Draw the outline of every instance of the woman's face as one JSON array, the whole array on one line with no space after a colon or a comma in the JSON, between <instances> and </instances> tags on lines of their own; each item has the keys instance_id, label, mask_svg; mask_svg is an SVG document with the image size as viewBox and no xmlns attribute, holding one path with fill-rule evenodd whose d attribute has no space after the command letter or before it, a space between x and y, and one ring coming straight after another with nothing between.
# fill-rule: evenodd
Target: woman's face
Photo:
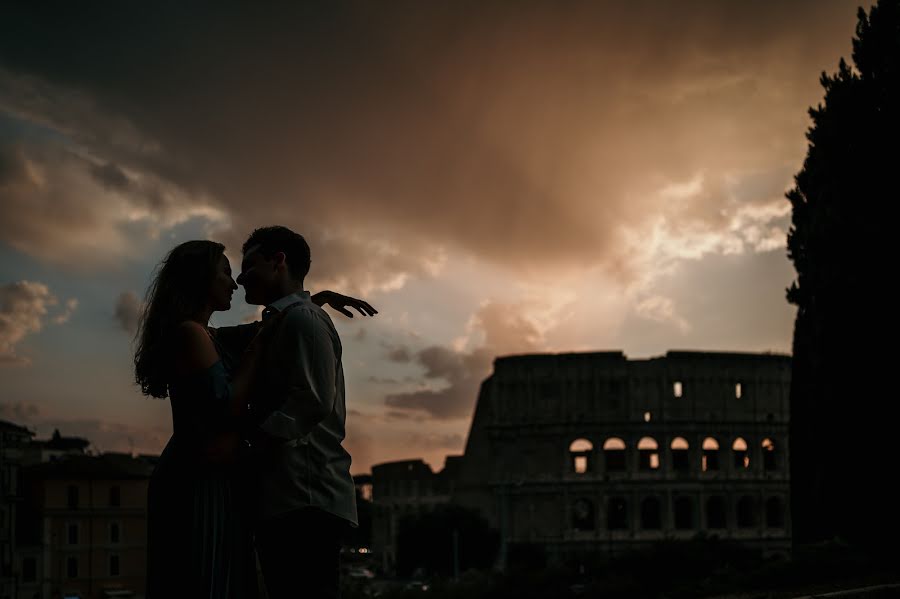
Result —
<instances>
[{"instance_id":1,"label":"woman's face","mask_svg":"<svg viewBox=\"0 0 900 599\"><path fill-rule=\"evenodd\" d=\"M233 292L237 289L237 285L232 277L232 273L229 261L224 255L221 255L211 285L209 301L213 311L222 311L230 309Z\"/></svg>"}]
</instances>

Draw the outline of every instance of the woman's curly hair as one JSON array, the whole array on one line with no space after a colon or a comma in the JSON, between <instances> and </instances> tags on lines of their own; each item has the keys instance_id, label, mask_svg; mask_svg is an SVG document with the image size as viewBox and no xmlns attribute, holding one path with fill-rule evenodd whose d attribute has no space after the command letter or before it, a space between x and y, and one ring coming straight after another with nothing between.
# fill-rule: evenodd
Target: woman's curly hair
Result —
<instances>
[{"instance_id":1,"label":"woman's curly hair","mask_svg":"<svg viewBox=\"0 0 900 599\"><path fill-rule=\"evenodd\" d=\"M172 249L156 269L155 277L147 290L135 338L135 381L141 388L143 394L157 398L166 398L171 377L172 335L180 323L196 316L205 306L220 258L224 255L224 246L217 242L202 240L184 242Z\"/></svg>"}]
</instances>

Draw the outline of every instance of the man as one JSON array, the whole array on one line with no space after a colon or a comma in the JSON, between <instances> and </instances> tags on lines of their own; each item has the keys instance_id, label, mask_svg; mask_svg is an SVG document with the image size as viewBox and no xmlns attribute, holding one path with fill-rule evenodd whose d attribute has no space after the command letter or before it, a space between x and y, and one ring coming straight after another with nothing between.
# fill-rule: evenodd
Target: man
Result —
<instances>
[{"instance_id":1,"label":"man","mask_svg":"<svg viewBox=\"0 0 900 599\"><path fill-rule=\"evenodd\" d=\"M341 537L347 526L357 526L354 482L350 474L351 457L341 444L345 434L346 413L340 339L329 316L311 300L303 285L310 266L310 250L302 236L284 227L267 227L255 230L244 244L242 267L237 282L245 288L247 303L266 306L262 319L278 318L263 350L259 381L254 394L260 402L252 407L260 423L248 442L264 457L257 466L260 479L256 540L258 554L268 594L270 598L339 597Z\"/></svg>"}]
</instances>

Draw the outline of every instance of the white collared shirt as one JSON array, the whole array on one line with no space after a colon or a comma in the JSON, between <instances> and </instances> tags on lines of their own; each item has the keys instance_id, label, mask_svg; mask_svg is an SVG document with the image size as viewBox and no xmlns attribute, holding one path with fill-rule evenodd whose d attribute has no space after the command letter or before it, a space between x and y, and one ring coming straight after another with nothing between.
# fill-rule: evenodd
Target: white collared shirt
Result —
<instances>
[{"instance_id":1,"label":"white collared shirt","mask_svg":"<svg viewBox=\"0 0 900 599\"><path fill-rule=\"evenodd\" d=\"M271 310L281 311L296 303L279 323L264 351L261 389L270 396L265 401L278 406L261 425L263 431L285 441L273 468L262 468L262 485L261 518L268 518L303 507L317 507L357 524L355 488L350 472L351 457L341 444L345 436L346 409L344 379L341 361L342 346L332 321L323 309L311 302L309 293L304 291L285 296L267 307Z\"/></svg>"}]
</instances>

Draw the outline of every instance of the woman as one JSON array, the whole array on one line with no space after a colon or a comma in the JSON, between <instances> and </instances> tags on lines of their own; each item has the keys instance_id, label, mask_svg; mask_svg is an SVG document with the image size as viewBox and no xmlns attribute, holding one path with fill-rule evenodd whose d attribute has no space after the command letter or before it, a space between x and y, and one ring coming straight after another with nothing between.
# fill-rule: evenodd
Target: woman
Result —
<instances>
[{"instance_id":1,"label":"woman","mask_svg":"<svg viewBox=\"0 0 900 599\"><path fill-rule=\"evenodd\" d=\"M232 293L237 289L223 245L209 241L189 241L174 248L161 264L148 292L138 331L134 375L144 394L158 398L170 397L173 416L173 434L152 474L148 496L148 545L147 598L199 597L212 599L252 598L257 595L256 569L245 505L247 499L237 455L240 439L242 407L250 402L249 387L256 368L255 357L279 318L273 318L256 334L240 362L225 349L208 324L212 312L230 309ZM323 292L311 298L318 305L328 304L347 315L347 305L366 315L376 313L367 303L331 292Z\"/></svg>"}]
</instances>

